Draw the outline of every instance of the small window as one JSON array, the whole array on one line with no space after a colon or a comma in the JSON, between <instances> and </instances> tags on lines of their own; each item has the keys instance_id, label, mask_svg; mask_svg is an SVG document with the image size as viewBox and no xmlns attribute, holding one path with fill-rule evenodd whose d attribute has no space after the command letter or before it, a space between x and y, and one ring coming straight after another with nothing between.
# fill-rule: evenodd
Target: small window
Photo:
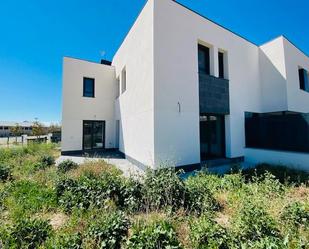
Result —
<instances>
[{"instance_id":1,"label":"small window","mask_svg":"<svg viewBox=\"0 0 309 249\"><path fill-rule=\"evenodd\" d=\"M8 127L4 127L4 130L8 130L9 128Z\"/></svg>"},{"instance_id":2,"label":"small window","mask_svg":"<svg viewBox=\"0 0 309 249\"><path fill-rule=\"evenodd\" d=\"M122 71L122 80L121 78L122 84L122 92L123 94L126 90L127 77L126 73L126 69L125 67Z\"/></svg>"},{"instance_id":3,"label":"small window","mask_svg":"<svg viewBox=\"0 0 309 249\"><path fill-rule=\"evenodd\" d=\"M83 80L83 97L89 97L94 98L95 96L94 92L95 90L95 80L92 78L88 78L84 77Z\"/></svg>"},{"instance_id":4,"label":"small window","mask_svg":"<svg viewBox=\"0 0 309 249\"><path fill-rule=\"evenodd\" d=\"M299 70L299 75L300 89L305 91L309 92L309 88L308 73L305 69L301 68Z\"/></svg>"},{"instance_id":5,"label":"small window","mask_svg":"<svg viewBox=\"0 0 309 249\"><path fill-rule=\"evenodd\" d=\"M210 75L210 49L207 47L200 45L198 45L198 59L199 73L203 73L209 75Z\"/></svg>"},{"instance_id":6,"label":"small window","mask_svg":"<svg viewBox=\"0 0 309 249\"><path fill-rule=\"evenodd\" d=\"M219 78L224 78L224 54L223 52L219 52L218 55L219 72Z\"/></svg>"}]
</instances>

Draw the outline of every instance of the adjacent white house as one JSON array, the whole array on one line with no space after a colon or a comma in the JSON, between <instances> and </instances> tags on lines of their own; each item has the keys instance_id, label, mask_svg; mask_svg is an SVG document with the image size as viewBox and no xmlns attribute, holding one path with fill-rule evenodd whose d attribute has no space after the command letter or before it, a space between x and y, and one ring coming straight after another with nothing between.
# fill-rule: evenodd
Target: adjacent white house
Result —
<instances>
[{"instance_id":1,"label":"adjacent white house","mask_svg":"<svg viewBox=\"0 0 309 249\"><path fill-rule=\"evenodd\" d=\"M259 46L172 0L148 0L133 26L111 62L96 63L65 57L63 67L62 153L67 154L85 151L117 149L125 155L127 159L138 165L156 168L162 164L170 163L179 166L198 165L202 162L213 159L226 158L236 161L243 160L254 163L263 162L288 164L309 169L309 58L286 38L281 36L263 45Z\"/></svg>"}]
</instances>

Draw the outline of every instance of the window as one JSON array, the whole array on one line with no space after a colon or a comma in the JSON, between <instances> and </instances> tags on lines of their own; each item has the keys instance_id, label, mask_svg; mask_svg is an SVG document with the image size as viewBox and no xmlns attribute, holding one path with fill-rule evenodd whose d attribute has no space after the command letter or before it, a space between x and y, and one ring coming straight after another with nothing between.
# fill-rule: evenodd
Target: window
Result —
<instances>
[{"instance_id":1,"label":"window","mask_svg":"<svg viewBox=\"0 0 309 249\"><path fill-rule=\"evenodd\" d=\"M300 89L305 91L309 92L309 88L308 73L305 69L301 68L299 68L299 75Z\"/></svg>"},{"instance_id":2,"label":"window","mask_svg":"<svg viewBox=\"0 0 309 249\"><path fill-rule=\"evenodd\" d=\"M224 54L223 52L219 52L218 55L219 72L219 78L224 78L224 72L225 74L224 69Z\"/></svg>"},{"instance_id":3,"label":"window","mask_svg":"<svg viewBox=\"0 0 309 249\"><path fill-rule=\"evenodd\" d=\"M92 78L88 78L84 77L83 80L83 97L89 97L94 98L95 96L94 92L95 90L95 80Z\"/></svg>"},{"instance_id":4,"label":"window","mask_svg":"<svg viewBox=\"0 0 309 249\"><path fill-rule=\"evenodd\" d=\"M122 92L123 94L126 90L126 85L127 81L126 83L127 80L126 69L125 67L122 71L122 80L121 78L122 84Z\"/></svg>"},{"instance_id":5,"label":"window","mask_svg":"<svg viewBox=\"0 0 309 249\"><path fill-rule=\"evenodd\" d=\"M7 130L10 128L5 126L5 127L2 129Z\"/></svg>"},{"instance_id":6,"label":"window","mask_svg":"<svg viewBox=\"0 0 309 249\"><path fill-rule=\"evenodd\" d=\"M200 45L198 45L198 61L199 73L203 73L209 75L210 75L210 49L207 47Z\"/></svg>"},{"instance_id":7,"label":"window","mask_svg":"<svg viewBox=\"0 0 309 249\"><path fill-rule=\"evenodd\" d=\"M277 150L301 152L309 153L309 114L290 112L263 113L245 113L245 129L246 147L266 149Z\"/></svg>"}]
</instances>

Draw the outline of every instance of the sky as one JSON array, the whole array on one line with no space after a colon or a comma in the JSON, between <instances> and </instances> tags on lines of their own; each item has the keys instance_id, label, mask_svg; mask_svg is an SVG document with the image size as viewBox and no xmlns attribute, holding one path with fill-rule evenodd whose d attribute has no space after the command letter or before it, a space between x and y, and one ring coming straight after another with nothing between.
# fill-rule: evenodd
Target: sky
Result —
<instances>
[{"instance_id":1,"label":"sky","mask_svg":"<svg viewBox=\"0 0 309 249\"><path fill-rule=\"evenodd\" d=\"M64 56L68 56L98 62L102 57L102 51L105 51L105 59L111 60L144 5L146 0L21 0L0 0L0 120L12 121L37 120L44 122L61 122L62 60ZM286 0L179 0L179 2L259 45L283 34L308 55L309 51L309 0L303 0L296 1Z\"/></svg>"}]
</instances>

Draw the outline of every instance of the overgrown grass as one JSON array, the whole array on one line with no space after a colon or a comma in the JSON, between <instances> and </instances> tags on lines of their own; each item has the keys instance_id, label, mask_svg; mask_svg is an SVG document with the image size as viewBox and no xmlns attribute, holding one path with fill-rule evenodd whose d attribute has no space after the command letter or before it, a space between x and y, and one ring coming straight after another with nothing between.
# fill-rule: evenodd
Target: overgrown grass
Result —
<instances>
[{"instance_id":1,"label":"overgrown grass","mask_svg":"<svg viewBox=\"0 0 309 249\"><path fill-rule=\"evenodd\" d=\"M89 161L79 166L68 161L58 169L54 164L54 159L59 155L54 145L34 145L26 148L0 149L0 171L3 176L0 181L0 248L71 248L134 248L158 249L163 248L187 248L192 249L221 248L309 248L309 196L308 177L307 173L269 165L261 165L256 169L222 176L200 173L182 181L176 169L160 169L156 171L150 170L138 180L134 178L125 178L119 170L103 161Z\"/></svg>"}]
</instances>

